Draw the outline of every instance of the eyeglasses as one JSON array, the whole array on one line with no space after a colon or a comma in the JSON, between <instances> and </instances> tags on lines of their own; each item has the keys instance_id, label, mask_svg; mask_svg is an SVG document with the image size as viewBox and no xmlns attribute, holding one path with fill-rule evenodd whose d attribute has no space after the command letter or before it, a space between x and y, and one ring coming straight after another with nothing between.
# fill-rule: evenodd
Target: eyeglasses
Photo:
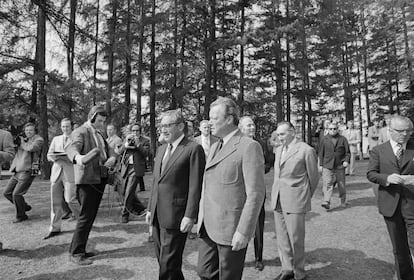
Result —
<instances>
[{"instance_id":1,"label":"eyeglasses","mask_svg":"<svg viewBox=\"0 0 414 280\"><path fill-rule=\"evenodd\" d=\"M400 134L406 133L409 134L413 131L411 129L403 130L399 130L391 128L391 130L392 130Z\"/></svg>"},{"instance_id":2,"label":"eyeglasses","mask_svg":"<svg viewBox=\"0 0 414 280\"><path fill-rule=\"evenodd\" d=\"M181 122L172 122L174 123L165 124L161 124L158 126L161 130L163 128L169 129L173 127L173 125L179 124Z\"/></svg>"}]
</instances>

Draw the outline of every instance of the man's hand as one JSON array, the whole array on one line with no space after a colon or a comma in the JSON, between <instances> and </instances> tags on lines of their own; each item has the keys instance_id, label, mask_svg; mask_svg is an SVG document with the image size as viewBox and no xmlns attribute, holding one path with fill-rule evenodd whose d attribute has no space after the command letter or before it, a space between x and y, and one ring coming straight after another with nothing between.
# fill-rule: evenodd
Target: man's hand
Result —
<instances>
[{"instance_id":1,"label":"man's hand","mask_svg":"<svg viewBox=\"0 0 414 280\"><path fill-rule=\"evenodd\" d=\"M238 251L248 246L249 239L242 234L237 231L236 231L233 236L231 246L232 244L232 251Z\"/></svg>"},{"instance_id":2,"label":"man's hand","mask_svg":"<svg viewBox=\"0 0 414 280\"><path fill-rule=\"evenodd\" d=\"M194 219L189 218L187 217L183 217L183 219L181 221L180 227L180 231L184 233L190 231L194 224Z\"/></svg>"},{"instance_id":3,"label":"man's hand","mask_svg":"<svg viewBox=\"0 0 414 280\"><path fill-rule=\"evenodd\" d=\"M116 158L115 157L111 157L109 158L108 158L106 162L105 161L104 166L108 167L109 168L114 166L116 161Z\"/></svg>"},{"instance_id":4,"label":"man's hand","mask_svg":"<svg viewBox=\"0 0 414 280\"><path fill-rule=\"evenodd\" d=\"M149 225L150 225L151 216L151 212L147 211L145 218L145 222Z\"/></svg>"},{"instance_id":5,"label":"man's hand","mask_svg":"<svg viewBox=\"0 0 414 280\"><path fill-rule=\"evenodd\" d=\"M348 162L344 161L342 165L343 165L344 168L347 168L349 164Z\"/></svg>"},{"instance_id":6,"label":"man's hand","mask_svg":"<svg viewBox=\"0 0 414 280\"><path fill-rule=\"evenodd\" d=\"M390 184L400 184L404 183L404 179L398 174L394 173L390 175L387 178L387 182Z\"/></svg>"}]
</instances>

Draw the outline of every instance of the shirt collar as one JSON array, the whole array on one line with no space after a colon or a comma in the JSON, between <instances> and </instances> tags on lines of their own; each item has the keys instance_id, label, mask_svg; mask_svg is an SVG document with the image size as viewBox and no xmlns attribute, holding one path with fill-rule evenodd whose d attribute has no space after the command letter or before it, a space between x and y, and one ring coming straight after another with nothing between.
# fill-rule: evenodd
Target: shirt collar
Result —
<instances>
[{"instance_id":1,"label":"shirt collar","mask_svg":"<svg viewBox=\"0 0 414 280\"><path fill-rule=\"evenodd\" d=\"M171 143L172 145L172 149L170 150L174 151L181 141L184 139L185 135L183 133L181 136L176 139L173 143Z\"/></svg>"},{"instance_id":2,"label":"shirt collar","mask_svg":"<svg viewBox=\"0 0 414 280\"><path fill-rule=\"evenodd\" d=\"M235 130L229 133L224 137L222 138L223 142L223 147L230 139L230 138L234 136L239 130L237 127Z\"/></svg>"},{"instance_id":3,"label":"shirt collar","mask_svg":"<svg viewBox=\"0 0 414 280\"><path fill-rule=\"evenodd\" d=\"M399 148L398 146L399 144L392 139L389 140L392 147L393 151L395 151ZM405 151L406 147L407 143L403 143L402 146Z\"/></svg>"}]
</instances>

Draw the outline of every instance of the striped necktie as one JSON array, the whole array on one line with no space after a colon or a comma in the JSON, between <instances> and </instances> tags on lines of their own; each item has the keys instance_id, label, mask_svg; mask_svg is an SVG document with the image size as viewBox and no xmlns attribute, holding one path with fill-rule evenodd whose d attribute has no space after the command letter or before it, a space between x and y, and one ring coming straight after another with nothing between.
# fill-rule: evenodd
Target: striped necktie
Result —
<instances>
[{"instance_id":1,"label":"striped necktie","mask_svg":"<svg viewBox=\"0 0 414 280\"><path fill-rule=\"evenodd\" d=\"M399 166L401 167L403 155L404 149L402 145L403 144L397 144L398 150L397 148L396 155L397 161Z\"/></svg>"},{"instance_id":2,"label":"striped necktie","mask_svg":"<svg viewBox=\"0 0 414 280\"><path fill-rule=\"evenodd\" d=\"M164 171L169 159L171 156L172 146L173 148L172 144L168 144L165 154L162 160L161 167L161 173L163 173L163 171Z\"/></svg>"}]
</instances>

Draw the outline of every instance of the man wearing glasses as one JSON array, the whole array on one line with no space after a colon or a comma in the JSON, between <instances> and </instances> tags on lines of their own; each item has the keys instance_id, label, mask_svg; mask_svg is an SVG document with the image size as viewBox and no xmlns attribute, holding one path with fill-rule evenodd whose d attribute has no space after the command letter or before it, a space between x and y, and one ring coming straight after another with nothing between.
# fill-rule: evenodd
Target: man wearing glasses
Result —
<instances>
[{"instance_id":1,"label":"man wearing glasses","mask_svg":"<svg viewBox=\"0 0 414 280\"><path fill-rule=\"evenodd\" d=\"M414 179L414 142L409 139L413 129L413 124L411 120L405 117L399 116L394 116L390 122L390 140L378 146L374 147L371 153L367 174L367 177L370 181L379 185L378 194L378 204L379 212L383 215L391 241L395 258L396 279L406 280L410 279L414 279L414 274L412 258L414 254Z\"/></svg>"},{"instance_id":2,"label":"man wearing glasses","mask_svg":"<svg viewBox=\"0 0 414 280\"><path fill-rule=\"evenodd\" d=\"M340 198L341 200L341 207L345 208L347 204L346 200L345 177L345 168L348 167L350 159L350 151L348 142L346 138L338 133L338 125L335 121L328 124L328 134L321 139L318 155L319 161L319 165L322 166L323 192L324 196L324 200L321 206L327 210L330 210L330 202L333 190L335 184L337 184Z\"/></svg>"},{"instance_id":3,"label":"man wearing glasses","mask_svg":"<svg viewBox=\"0 0 414 280\"><path fill-rule=\"evenodd\" d=\"M165 143L158 148L154 164L154 178L146 218L147 223L152 226L152 233L156 254L159 264L159 279L172 280L179 280L184 279L182 271L182 257L187 237L197 217L205 163L205 155L202 146L188 139L185 135L185 122L180 111L176 110L164 112L160 125L160 131Z\"/></svg>"}]
</instances>

